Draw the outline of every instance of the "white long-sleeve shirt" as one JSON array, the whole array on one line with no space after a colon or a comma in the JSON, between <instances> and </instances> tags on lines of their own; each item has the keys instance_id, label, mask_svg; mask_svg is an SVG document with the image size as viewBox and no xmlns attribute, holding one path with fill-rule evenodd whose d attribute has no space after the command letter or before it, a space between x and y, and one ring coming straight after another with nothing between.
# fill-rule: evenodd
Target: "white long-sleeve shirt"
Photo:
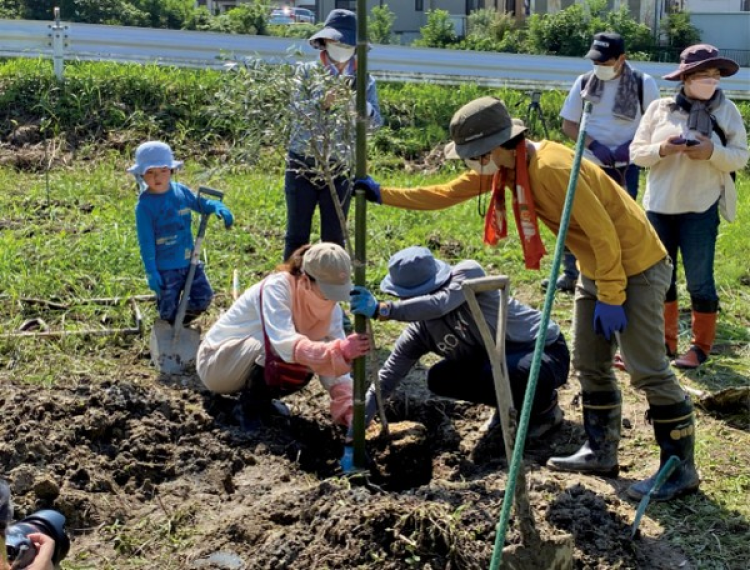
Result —
<instances>
[{"instance_id":1,"label":"white long-sleeve shirt","mask_svg":"<svg viewBox=\"0 0 750 570\"><path fill-rule=\"evenodd\" d=\"M298 342L307 338L295 329L292 314L292 290L287 272L280 272L271 275L262 282L254 285L245 291L208 331L203 340L210 348L216 348L223 343L230 340L239 340L252 337L259 341L263 348L257 361L260 366L265 366L265 348L260 316L260 291L261 283L265 283L263 287L263 315L266 331L271 345L280 358L287 362L295 362L294 351ZM342 322L342 309L337 303L333 309L329 331L322 342L345 338ZM349 373L337 377L320 376L320 381L327 389L343 381L351 381Z\"/></svg>"},{"instance_id":2,"label":"white long-sleeve shirt","mask_svg":"<svg viewBox=\"0 0 750 570\"><path fill-rule=\"evenodd\" d=\"M723 145L716 132L712 132L710 138L714 145L712 156L707 160L693 160L683 153L663 157L658 154L661 143L674 134L696 139L696 132L687 129L688 114L680 108L674 108L675 97L665 97L654 102L648 107L630 146L631 161L640 166L649 168L646 190L643 199L644 208L648 211L665 214L677 214L693 212L704 212L716 202L724 191L734 190L734 184L729 173L743 168L749 157L746 132L741 115L734 103L726 99L714 113L718 125L724 130L728 145Z\"/></svg>"}]
</instances>

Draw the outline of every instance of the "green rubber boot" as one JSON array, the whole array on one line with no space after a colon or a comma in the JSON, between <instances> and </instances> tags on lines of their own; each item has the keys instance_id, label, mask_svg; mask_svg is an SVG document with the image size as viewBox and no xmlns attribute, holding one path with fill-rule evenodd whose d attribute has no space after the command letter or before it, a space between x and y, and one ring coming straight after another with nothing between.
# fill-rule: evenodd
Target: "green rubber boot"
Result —
<instances>
[{"instance_id":1,"label":"green rubber boot","mask_svg":"<svg viewBox=\"0 0 750 570\"><path fill-rule=\"evenodd\" d=\"M594 392L582 394L583 410L583 423L588 439L580 449L571 456L550 458L547 463L548 467L555 470L616 476L619 471L618 456L618 447L620 438L621 416L621 397L619 392Z\"/></svg>"},{"instance_id":2,"label":"green rubber boot","mask_svg":"<svg viewBox=\"0 0 750 570\"><path fill-rule=\"evenodd\" d=\"M651 496L652 501L667 501L681 495L694 492L698 489L700 480L694 462L695 428L695 422L692 402L687 399L681 403L663 406L652 405L647 415L652 422L656 439L661 450L659 470L673 454L681 459L680 464L658 491ZM652 477L628 487L627 494L632 499L639 500L652 489L656 473Z\"/></svg>"}]
</instances>

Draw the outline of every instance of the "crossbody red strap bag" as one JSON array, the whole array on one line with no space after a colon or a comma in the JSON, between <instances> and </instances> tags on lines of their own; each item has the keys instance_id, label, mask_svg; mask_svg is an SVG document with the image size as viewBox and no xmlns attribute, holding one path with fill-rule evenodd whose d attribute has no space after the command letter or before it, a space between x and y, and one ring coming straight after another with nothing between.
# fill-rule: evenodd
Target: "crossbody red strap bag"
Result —
<instances>
[{"instance_id":1,"label":"crossbody red strap bag","mask_svg":"<svg viewBox=\"0 0 750 570\"><path fill-rule=\"evenodd\" d=\"M314 375L309 368L303 365L295 363L289 363L280 358L275 352L266 333L263 312L263 291L265 281L261 284L259 297L261 325L263 333L265 352L265 361L264 378L268 387L292 392L299 390L308 384Z\"/></svg>"}]
</instances>

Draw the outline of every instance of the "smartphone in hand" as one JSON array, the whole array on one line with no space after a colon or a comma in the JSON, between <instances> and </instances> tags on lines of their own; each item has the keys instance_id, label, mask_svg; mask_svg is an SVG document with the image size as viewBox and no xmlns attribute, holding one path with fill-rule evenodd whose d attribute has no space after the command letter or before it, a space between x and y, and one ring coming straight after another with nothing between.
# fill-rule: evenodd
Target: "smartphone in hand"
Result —
<instances>
[{"instance_id":1,"label":"smartphone in hand","mask_svg":"<svg viewBox=\"0 0 750 570\"><path fill-rule=\"evenodd\" d=\"M689 147L695 146L700 144L700 141L689 139L685 141L685 144Z\"/></svg>"}]
</instances>

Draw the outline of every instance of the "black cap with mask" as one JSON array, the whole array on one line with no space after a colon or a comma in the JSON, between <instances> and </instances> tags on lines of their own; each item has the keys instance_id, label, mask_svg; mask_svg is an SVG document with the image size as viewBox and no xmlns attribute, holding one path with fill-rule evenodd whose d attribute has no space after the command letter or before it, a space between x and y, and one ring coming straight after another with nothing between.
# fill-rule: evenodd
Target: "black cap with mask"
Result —
<instances>
[{"instance_id":1,"label":"black cap with mask","mask_svg":"<svg viewBox=\"0 0 750 570\"><path fill-rule=\"evenodd\" d=\"M591 47L585 57L597 63L602 63L616 58L625 53L625 46L623 38L618 33L612 32L603 32L595 34Z\"/></svg>"}]
</instances>

